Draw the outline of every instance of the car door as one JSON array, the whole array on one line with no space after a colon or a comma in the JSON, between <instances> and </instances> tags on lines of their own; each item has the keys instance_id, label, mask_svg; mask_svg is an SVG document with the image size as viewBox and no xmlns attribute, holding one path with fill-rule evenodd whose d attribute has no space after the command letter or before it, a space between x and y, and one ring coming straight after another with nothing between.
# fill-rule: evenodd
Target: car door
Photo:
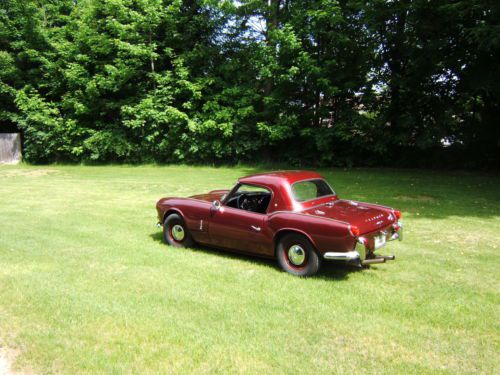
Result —
<instances>
[{"instance_id":1,"label":"car door","mask_svg":"<svg viewBox=\"0 0 500 375\"><path fill-rule=\"evenodd\" d=\"M254 212L232 207L223 204L219 209L212 209L209 226L209 230L210 242L214 245L219 247L257 254L265 254L269 253L271 239L267 225L267 214Z\"/></svg>"}]
</instances>

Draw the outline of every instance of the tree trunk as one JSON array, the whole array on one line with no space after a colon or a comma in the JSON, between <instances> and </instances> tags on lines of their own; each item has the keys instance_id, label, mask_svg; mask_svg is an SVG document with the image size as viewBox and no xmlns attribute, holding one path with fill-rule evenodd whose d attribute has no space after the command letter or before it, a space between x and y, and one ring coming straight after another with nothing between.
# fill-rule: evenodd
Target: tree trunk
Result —
<instances>
[{"instance_id":1,"label":"tree trunk","mask_svg":"<svg viewBox=\"0 0 500 375\"><path fill-rule=\"evenodd\" d=\"M265 37L266 43L275 54L276 51L276 46L274 42L270 36L270 31L278 29L279 23L279 12L281 0L265 0L267 4L267 11L265 12L266 22L266 26ZM272 78L267 78L264 84L264 95L267 96L271 94L273 86L272 82Z\"/></svg>"},{"instance_id":2,"label":"tree trunk","mask_svg":"<svg viewBox=\"0 0 500 375\"><path fill-rule=\"evenodd\" d=\"M389 38L389 49L387 59L391 74L389 85L390 93L389 120L392 128L398 128L400 124L401 110L401 79L404 73L404 67L405 63L404 59L403 51L405 47L405 31L409 5L408 1L402 1L399 5L402 7L395 17L397 17L395 29L395 34L393 39Z\"/></svg>"}]
</instances>

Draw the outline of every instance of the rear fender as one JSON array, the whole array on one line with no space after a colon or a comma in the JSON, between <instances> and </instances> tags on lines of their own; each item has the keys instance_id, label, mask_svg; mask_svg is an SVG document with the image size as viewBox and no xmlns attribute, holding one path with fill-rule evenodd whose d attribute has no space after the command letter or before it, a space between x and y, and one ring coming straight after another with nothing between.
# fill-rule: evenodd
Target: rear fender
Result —
<instances>
[{"instance_id":1,"label":"rear fender","mask_svg":"<svg viewBox=\"0 0 500 375\"><path fill-rule=\"evenodd\" d=\"M276 255L276 250L280 239L287 234L292 233L300 234L306 237L311 243L314 247L316 250L317 248L315 242L311 237L311 236L302 230L295 228L291 227L287 227L287 228L280 229L279 231L275 233L273 240L274 248L274 255Z\"/></svg>"},{"instance_id":2,"label":"rear fender","mask_svg":"<svg viewBox=\"0 0 500 375\"><path fill-rule=\"evenodd\" d=\"M278 212L270 215L268 222L269 228L277 234L286 230L296 232L302 234L308 238L321 255L329 251L348 251L352 250L355 244L355 239L349 234L348 223L312 215L290 212Z\"/></svg>"}]
</instances>

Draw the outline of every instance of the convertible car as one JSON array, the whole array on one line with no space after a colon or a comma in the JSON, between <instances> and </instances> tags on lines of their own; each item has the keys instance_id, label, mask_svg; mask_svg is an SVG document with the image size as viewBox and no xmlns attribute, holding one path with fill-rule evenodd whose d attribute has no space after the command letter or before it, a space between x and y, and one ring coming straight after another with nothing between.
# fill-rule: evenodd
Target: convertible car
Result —
<instances>
[{"instance_id":1,"label":"convertible car","mask_svg":"<svg viewBox=\"0 0 500 375\"><path fill-rule=\"evenodd\" d=\"M317 272L323 260L345 261L360 267L395 259L393 255L378 255L374 252L390 241L402 238L402 224L400 211L384 206L348 200L340 199L322 176L312 171L279 171L242 177L231 190L215 190L205 194L196 195L186 198L162 198L157 202L158 226L163 228L164 239L167 244L177 247L189 247L196 243L269 258L276 258L282 269L294 275L309 276Z\"/></svg>"}]
</instances>

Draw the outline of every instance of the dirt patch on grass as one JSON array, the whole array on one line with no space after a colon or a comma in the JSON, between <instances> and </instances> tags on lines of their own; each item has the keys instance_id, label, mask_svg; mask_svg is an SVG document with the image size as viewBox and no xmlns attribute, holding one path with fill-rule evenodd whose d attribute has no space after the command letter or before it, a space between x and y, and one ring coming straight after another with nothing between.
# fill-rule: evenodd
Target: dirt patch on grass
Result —
<instances>
[{"instance_id":1,"label":"dirt patch on grass","mask_svg":"<svg viewBox=\"0 0 500 375\"><path fill-rule=\"evenodd\" d=\"M420 202L428 203L436 201L436 198L432 197L433 196L423 195L412 196L398 195L400 196L396 196L395 199L403 201L407 201Z\"/></svg>"},{"instance_id":2,"label":"dirt patch on grass","mask_svg":"<svg viewBox=\"0 0 500 375\"><path fill-rule=\"evenodd\" d=\"M13 365L15 358L19 355L18 351L6 348L0 345L0 375L31 375L35 374L31 371L22 370L24 371L13 370Z\"/></svg>"},{"instance_id":3,"label":"dirt patch on grass","mask_svg":"<svg viewBox=\"0 0 500 375\"><path fill-rule=\"evenodd\" d=\"M0 176L3 177L40 177L45 176L51 174L58 173L58 171L57 170L49 169L25 169L27 170L20 169L16 169L14 170L10 170L0 171Z\"/></svg>"},{"instance_id":4,"label":"dirt patch on grass","mask_svg":"<svg viewBox=\"0 0 500 375\"><path fill-rule=\"evenodd\" d=\"M14 351L8 350L0 346L0 375L12 375L16 374L13 372L11 364L16 355Z\"/></svg>"}]
</instances>

